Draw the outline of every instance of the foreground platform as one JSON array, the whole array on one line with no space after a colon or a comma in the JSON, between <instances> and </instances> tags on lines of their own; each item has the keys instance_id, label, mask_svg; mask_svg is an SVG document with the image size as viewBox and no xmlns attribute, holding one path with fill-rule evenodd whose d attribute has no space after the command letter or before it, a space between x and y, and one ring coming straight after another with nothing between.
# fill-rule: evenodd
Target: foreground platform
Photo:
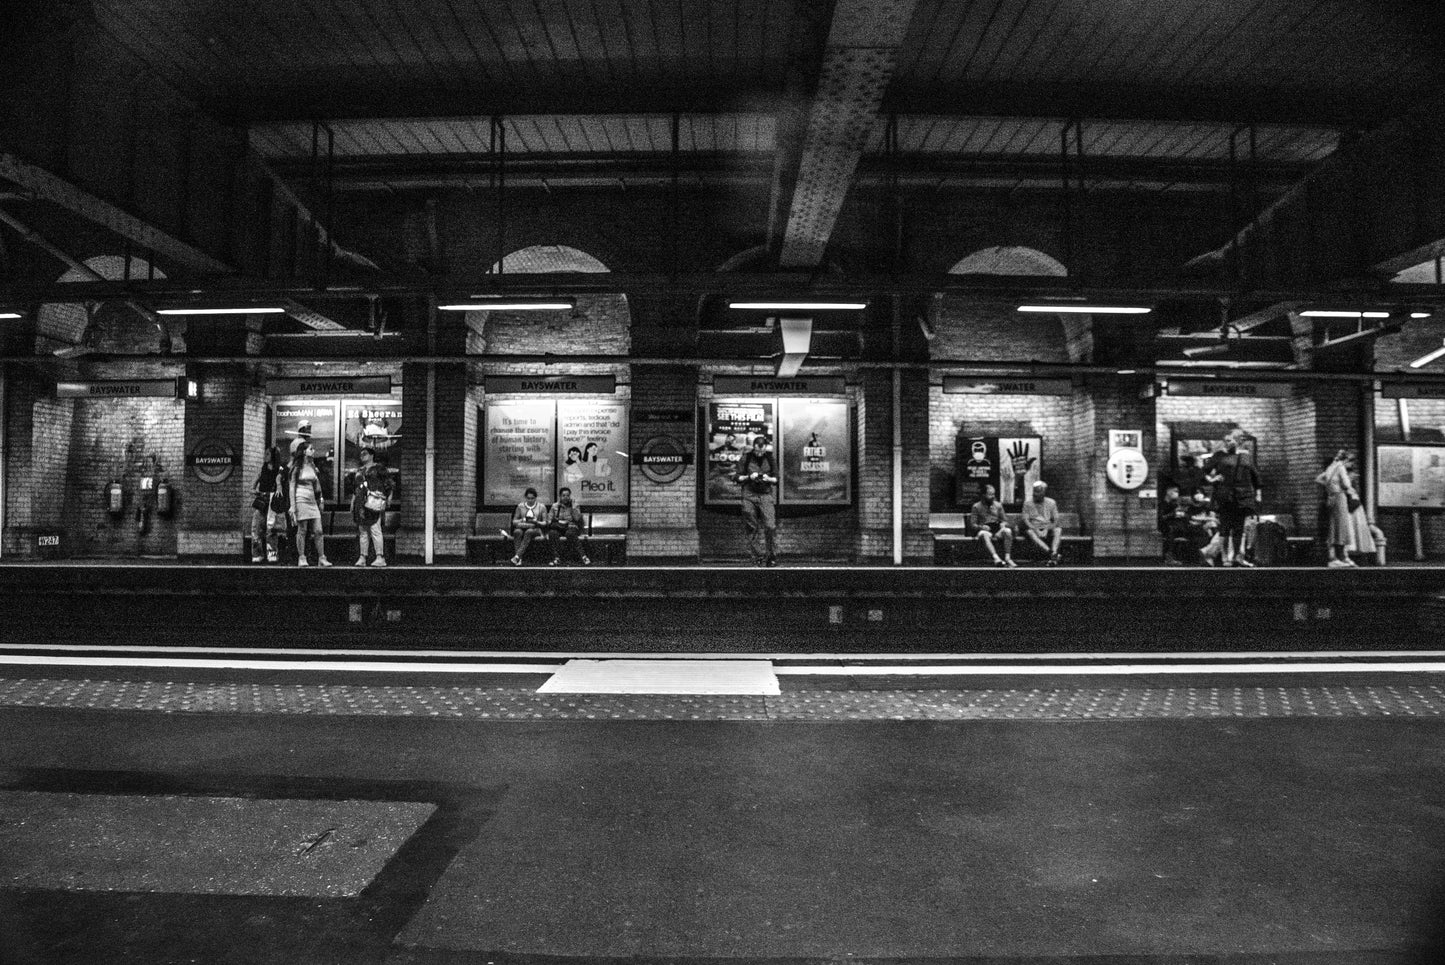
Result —
<instances>
[{"instance_id":1,"label":"foreground platform","mask_svg":"<svg viewBox=\"0 0 1445 965\"><path fill-rule=\"evenodd\" d=\"M34 641L278 647L324 643L361 647L713 652L852 651L976 652L1431 648L1445 632L1445 567L1231 569L1115 568L980 570L863 567L479 569L466 567L308 568L59 564L0 566L0 594L17 604L0 624L0 643Z\"/></svg>"}]
</instances>

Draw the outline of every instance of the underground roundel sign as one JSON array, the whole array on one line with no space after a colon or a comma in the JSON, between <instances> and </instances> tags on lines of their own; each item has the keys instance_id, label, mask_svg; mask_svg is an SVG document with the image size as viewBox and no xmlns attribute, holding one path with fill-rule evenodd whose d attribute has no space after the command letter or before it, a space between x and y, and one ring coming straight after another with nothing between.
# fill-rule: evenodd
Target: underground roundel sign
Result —
<instances>
[{"instance_id":1,"label":"underground roundel sign","mask_svg":"<svg viewBox=\"0 0 1445 965\"><path fill-rule=\"evenodd\" d=\"M1149 468L1146 458L1140 450L1131 448L1119 448L1111 455L1106 465L1106 474L1109 481L1119 489L1130 491L1140 488L1146 480Z\"/></svg>"},{"instance_id":2,"label":"underground roundel sign","mask_svg":"<svg viewBox=\"0 0 1445 965\"><path fill-rule=\"evenodd\" d=\"M645 441L637 457L643 476L654 483L665 484L674 482L681 478L690 459L682 443L670 436L656 436Z\"/></svg>"},{"instance_id":3,"label":"underground roundel sign","mask_svg":"<svg viewBox=\"0 0 1445 965\"><path fill-rule=\"evenodd\" d=\"M216 484L225 482L234 472L238 461L235 449L223 440L201 440L187 458L187 463L203 483Z\"/></svg>"}]
</instances>

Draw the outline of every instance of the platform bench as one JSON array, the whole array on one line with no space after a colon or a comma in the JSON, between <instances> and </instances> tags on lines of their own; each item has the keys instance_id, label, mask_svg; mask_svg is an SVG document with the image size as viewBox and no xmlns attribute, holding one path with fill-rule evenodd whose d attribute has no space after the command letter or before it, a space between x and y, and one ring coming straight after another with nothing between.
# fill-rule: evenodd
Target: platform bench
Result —
<instances>
[{"instance_id":1,"label":"platform bench","mask_svg":"<svg viewBox=\"0 0 1445 965\"><path fill-rule=\"evenodd\" d=\"M626 533L628 522L628 513L584 512L580 549L594 565L622 566L626 561ZM484 513L475 514L473 535L467 538L467 558L469 563L484 565L508 564L514 552L511 530L511 513ZM551 561L550 543L540 536L529 545L524 565L545 565Z\"/></svg>"},{"instance_id":2,"label":"platform bench","mask_svg":"<svg viewBox=\"0 0 1445 965\"><path fill-rule=\"evenodd\" d=\"M975 535L968 529L968 513L931 513L930 528L934 538L935 563L946 565L981 564L990 562L987 552ZM1094 555L1094 540L1092 536L1082 535L1078 514L1060 511L1059 515L1060 527L1063 533L1060 543L1060 557L1063 562L1070 565L1087 565L1092 563ZM1015 559L1045 560L1047 556L1022 531L1019 514L1007 515L1015 533L1013 552Z\"/></svg>"}]
</instances>

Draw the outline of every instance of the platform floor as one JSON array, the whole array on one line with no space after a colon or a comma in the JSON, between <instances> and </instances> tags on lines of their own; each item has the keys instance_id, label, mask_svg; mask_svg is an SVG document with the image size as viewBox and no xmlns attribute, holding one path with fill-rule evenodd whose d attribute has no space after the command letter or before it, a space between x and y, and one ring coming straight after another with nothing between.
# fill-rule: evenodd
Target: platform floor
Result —
<instances>
[{"instance_id":1,"label":"platform floor","mask_svg":"<svg viewBox=\"0 0 1445 965\"><path fill-rule=\"evenodd\" d=\"M88 665L49 661L70 652L39 643L1 652L0 680L0 962L452 965L926 963L930 965L1415 965L1440 962L1445 943L1445 651L1001 655L749 654L734 660L634 654L599 678L599 653L257 653L251 665L215 648L87 648ZM711 679L723 693L647 693Z\"/></svg>"}]
</instances>

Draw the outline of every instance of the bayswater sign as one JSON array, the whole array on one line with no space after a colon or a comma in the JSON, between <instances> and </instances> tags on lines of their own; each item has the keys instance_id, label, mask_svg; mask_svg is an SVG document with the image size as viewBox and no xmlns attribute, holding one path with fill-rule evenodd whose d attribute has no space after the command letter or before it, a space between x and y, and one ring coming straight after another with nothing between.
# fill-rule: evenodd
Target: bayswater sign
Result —
<instances>
[{"instance_id":1,"label":"bayswater sign","mask_svg":"<svg viewBox=\"0 0 1445 965\"><path fill-rule=\"evenodd\" d=\"M568 394L615 394L616 376L526 376L490 375L485 377L485 390L489 393Z\"/></svg>"},{"instance_id":2,"label":"bayswater sign","mask_svg":"<svg viewBox=\"0 0 1445 965\"><path fill-rule=\"evenodd\" d=\"M141 397L176 397L176 382L174 378L154 380L118 380L58 382L56 388L56 398L118 398Z\"/></svg>"},{"instance_id":3,"label":"bayswater sign","mask_svg":"<svg viewBox=\"0 0 1445 965\"><path fill-rule=\"evenodd\" d=\"M1180 397L1235 398L1288 398L1293 396L1293 386L1288 382L1202 381L1179 381L1171 380L1168 384L1168 396Z\"/></svg>"},{"instance_id":4,"label":"bayswater sign","mask_svg":"<svg viewBox=\"0 0 1445 965\"><path fill-rule=\"evenodd\" d=\"M267 379L266 391L269 396L385 395L390 394L392 389L390 376L368 376L364 377L323 377L291 379Z\"/></svg>"},{"instance_id":5,"label":"bayswater sign","mask_svg":"<svg viewBox=\"0 0 1445 965\"><path fill-rule=\"evenodd\" d=\"M1073 385L1070 379L1028 378L1015 378L993 379L957 376L943 376L943 393L949 394L1018 395L1036 395L1067 396L1073 393Z\"/></svg>"},{"instance_id":6,"label":"bayswater sign","mask_svg":"<svg viewBox=\"0 0 1445 965\"><path fill-rule=\"evenodd\" d=\"M845 380L841 377L815 377L786 379L774 377L730 376L718 375L713 380L714 394L718 396L740 394L793 395L845 395Z\"/></svg>"},{"instance_id":7,"label":"bayswater sign","mask_svg":"<svg viewBox=\"0 0 1445 965\"><path fill-rule=\"evenodd\" d=\"M1392 383L1386 382L1381 385L1381 396L1386 399L1445 399L1445 383Z\"/></svg>"}]
</instances>

